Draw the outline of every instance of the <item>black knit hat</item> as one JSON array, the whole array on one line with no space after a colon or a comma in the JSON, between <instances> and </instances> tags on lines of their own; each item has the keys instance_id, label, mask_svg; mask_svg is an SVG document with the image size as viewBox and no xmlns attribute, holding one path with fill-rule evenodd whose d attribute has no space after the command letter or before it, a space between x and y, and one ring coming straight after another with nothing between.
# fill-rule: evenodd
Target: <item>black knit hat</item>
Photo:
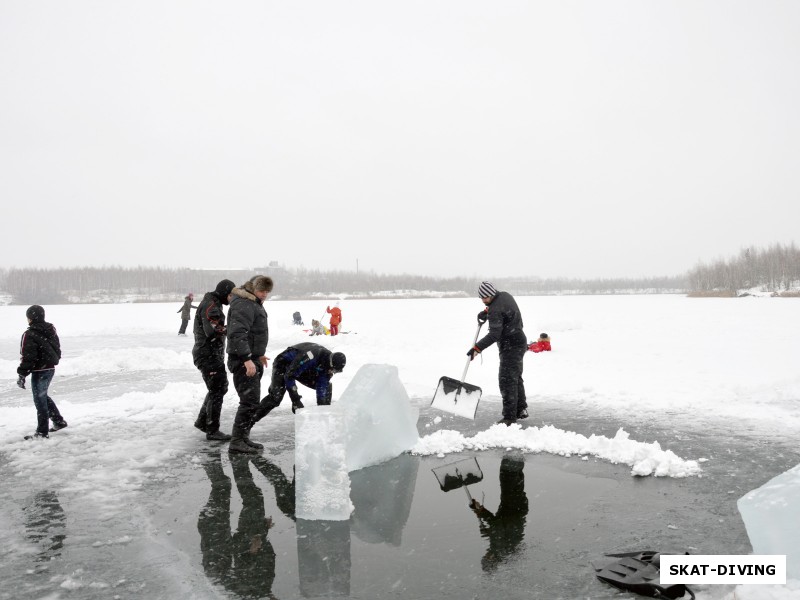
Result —
<instances>
[{"instance_id":1,"label":"black knit hat","mask_svg":"<svg viewBox=\"0 0 800 600\"><path fill-rule=\"evenodd\" d=\"M331 355L331 365L335 372L341 372L346 364L346 356L340 352L336 352Z\"/></svg>"},{"instance_id":2,"label":"black knit hat","mask_svg":"<svg viewBox=\"0 0 800 600\"><path fill-rule=\"evenodd\" d=\"M215 290L215 294L219 297L224 304L228 304L228 296L231 292L235 286L234 282L228 279L224 279L218 283Z\"/></svg>"},{"instance_id":3,"label":"black knit hat","mask_svg":"<svg viewBox=\"0 0 800 600\"><path fill-rule=\"evenodd\" d=\"M39 305L31 305L26 311L26 317L33 323L39 322L43 322L45 317L45 311L43 307Z\"/></svg>"}]
</instances>

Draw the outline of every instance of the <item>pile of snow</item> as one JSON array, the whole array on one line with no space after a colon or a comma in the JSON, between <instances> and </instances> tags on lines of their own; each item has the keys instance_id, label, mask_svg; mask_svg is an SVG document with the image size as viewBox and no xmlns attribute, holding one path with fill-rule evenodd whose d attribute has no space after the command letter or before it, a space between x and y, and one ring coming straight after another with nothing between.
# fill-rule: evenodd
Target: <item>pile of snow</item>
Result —
<instances>
[{"instance_id":1,"label":"pile of snow","mask_svg":"<svg viewBox=\"0 0 800 600\"><path fill-rule=\"evenodd\" d=\"M629 464L632 468L631 475L644 476L653 475L657 476L684 477L701 474L701 469L697 461L682 459L669 450L663 450L658 442L646 443L631 440L629 434L620 428L613 439L597 435L586 436L573 432L565 431L551 426L522 428L518 423L510 426L496 424L468 439L457 431L441 430L421 439L411 451L415 454L444 456L449 453L500 448L512 448L531 453L544 452L564 456L576 455L586 457L590 455L615 463Z\"/></svg>"}]
</instances>

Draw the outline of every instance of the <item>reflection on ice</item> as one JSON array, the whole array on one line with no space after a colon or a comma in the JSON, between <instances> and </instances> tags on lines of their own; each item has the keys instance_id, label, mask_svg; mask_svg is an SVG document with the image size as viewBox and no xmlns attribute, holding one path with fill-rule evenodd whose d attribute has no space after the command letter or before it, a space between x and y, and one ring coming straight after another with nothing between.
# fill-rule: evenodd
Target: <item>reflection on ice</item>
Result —
<instances>
[{"instance_id":1,"label":"reflection on ice","mask_svg":"<svg viewBox=\"0 0 800 600\"><path fill-rule=\"evenodd\" d=\"M481 536L489 540L489 546L481 561L483 571L490 572L496 570L499 564L514 556L519 550L524 539L526 518L528 511L528 500L525 490L524 467L525 463L524 456L520 454L507 454L502 459L499 470L500 500L497 510L493 513L481 502L473 498L468 489L469 485L478 483L483 480L483 472L475 457L457 461L432 469L442 491L447 492L460 488L464 489L469 500L469 507L479 519L479 527Z\"/></svg>"},{"instance_id":2,"label":"reflection on ice","mask_svg":"<svg viewBox=\"0 0 800 600\"><path fill-rule=\"evenodd\" d=\"M329 597L350 596L350 526L348 521L332 521L297 519L297 545L301 594L305 597Z\"/></svg>"},{"instance_id":3,"label":"reflection on ice","mask_svg":"<svg viewBox=\"0 0 800 600\"><path fill-rule=\"evenodd\" d=\"M353 533L361 540L368 543L384 543L394 546L400 546L402 542L402 533L411 512L420 458L408 455L402 455L384 464L351 472L351 495L355 508L351 516L350 523Z\"/></svg>"},{"instance_id":4,"label":"reflection on ice","mask_svg":"<svg viewBox=\"0 0 800 600\"><path fill-rule=\"evenodd\" d=\"M55 492L51 490L43 490L34 494L29 503L23 508L25 516L25 526L28 538L36 547L38 551L36 557L36 562L44 562L49 561L59 556L66 537L66 520L64 511Z\"/></svg>"},{"instance_id":5,"label":"reflection on ice","mask_svg":"<svg viewBox=\"0 0 800 600\"><path fill-rule=\"evenodd\" d=\"M243 598L273 598L272 587L275 577L275 567L276 555L268 536L269 530L272 526L272 518L266 518L263 493L253 480L249 456L231 455L231 464L237 489L242 500L242 508L239 515L236 532L232 534L229 520L231 484L221 465L221 458L218 452L203 466L211 483L210 496L198 519L198 530L200 534L203 567L208 578Z\"/></svg>"},{"instance_id":6,"label":"reflection on ice","mask_svg":"<svg viewBox=\"0 0 800 600\"><path fill-rule=\"evenodd\" d=\"M528 499L525 491L524 466L524 457L507 455L502 458L499 472L500 488L500 501L497 510L493 513L475 499L470 502L470 507L478 518L481 536L488 539L489 545L481 561L483 571L490 572L496 570L499 564L513 557L519 550L524 539L526 519L528 512Z\"/></svg>"},{"instance_id":7,"label":"reflection on ice","mask_svg":"<svg viewBox=\"0 0 800 600\"><path fill-rule=\"evenodd\" d=\"M483 478L483 473L476 458L472 457L437 467L432 470L442 490L446 492L480 482Z\"/></svg>"}]
</instances>

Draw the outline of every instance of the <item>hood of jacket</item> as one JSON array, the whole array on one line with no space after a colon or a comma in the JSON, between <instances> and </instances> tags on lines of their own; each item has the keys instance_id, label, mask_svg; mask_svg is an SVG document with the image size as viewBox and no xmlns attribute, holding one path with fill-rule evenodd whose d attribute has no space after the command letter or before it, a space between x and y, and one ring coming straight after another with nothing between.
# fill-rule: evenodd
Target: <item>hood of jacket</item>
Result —
<instances>
[{"instance_id":1,"label":"hood of jacket","mask_svg":"<svg viewBox=\"0 0 800 600\"><path fill-rule=\"evenodd\" d=\"M260 304L261 302L258 297L244 289L245 288L235 287L231 293L235 296L243 298Z\"/></svg>"}]
</instances>

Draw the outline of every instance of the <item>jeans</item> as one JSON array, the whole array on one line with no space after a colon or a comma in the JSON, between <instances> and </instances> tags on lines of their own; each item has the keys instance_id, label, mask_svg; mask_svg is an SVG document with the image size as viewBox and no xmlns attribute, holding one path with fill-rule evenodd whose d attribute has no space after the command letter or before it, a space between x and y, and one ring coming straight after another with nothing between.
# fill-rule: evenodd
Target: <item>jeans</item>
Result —
<instances>
[{"instance_id":1,"label":"jeans","mask_svg":"<svg viewBox=\"0 0 800 600\"><path fill-rule=\"evenodd\" d=\"M31 373L31 386L34 402L37 412L37 433L46 437L49 433L49 427L48 422L51 418L54 423L62 421L63 419L54 402L48 395L48 389L51 381L54 375L54 368L41 371L35 371Z\"/></svg>"}]
</instances>

